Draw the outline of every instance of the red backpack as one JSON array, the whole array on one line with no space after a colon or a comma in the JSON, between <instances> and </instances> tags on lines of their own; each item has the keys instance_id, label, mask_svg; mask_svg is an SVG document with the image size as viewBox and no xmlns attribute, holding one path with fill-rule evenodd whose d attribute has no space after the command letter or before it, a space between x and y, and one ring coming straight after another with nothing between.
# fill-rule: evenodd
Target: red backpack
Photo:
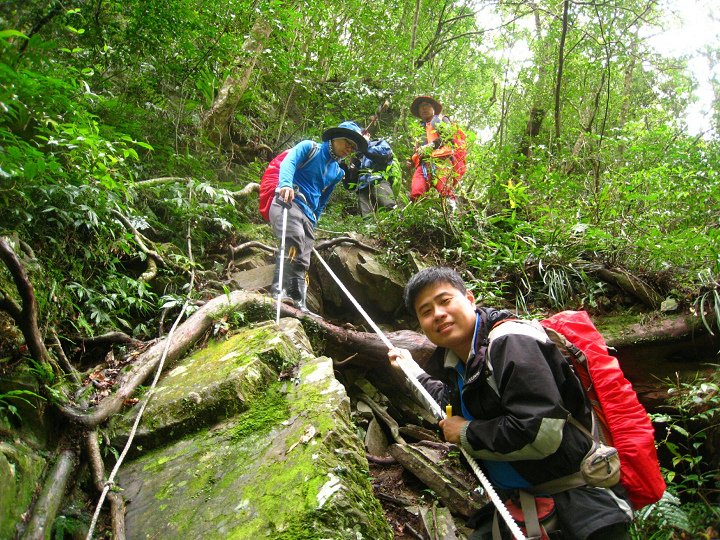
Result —
<instances>
[{"instance_id":1,"label":"red backpack","mask_svg":"<svg viewBox=\"0 0 720 540\"><path fill-rule=\"evenodd\" d=\"M287 155L290 150L286 150L281 153L271 160L263 174L260 182L259 199L259 210L262 217L265 222L269 222L269 211L279 180L279 173L280 165ZM306 158L297 168L303 168L308 162L314 158L319 149L319 145L313 142L313 146Z\"/></svg>"},{"instance_id":2,"label":"red backpack","mask_svg":"<svg viewBox=\"0 0 720 540\"><path fill-rule=\"evenodd\" d=\"M640 404L632 385L625 377L616 358L609 355L605 341L594 325L585 311L562 311L540 322L550 337L570 359L600 422L605 442L618 450L621 466L621 483L625 488L635 509L639 509L660 499L666 487L660 471L655 444L655 431L644 407Z\"/></svg>"}]
</instances>

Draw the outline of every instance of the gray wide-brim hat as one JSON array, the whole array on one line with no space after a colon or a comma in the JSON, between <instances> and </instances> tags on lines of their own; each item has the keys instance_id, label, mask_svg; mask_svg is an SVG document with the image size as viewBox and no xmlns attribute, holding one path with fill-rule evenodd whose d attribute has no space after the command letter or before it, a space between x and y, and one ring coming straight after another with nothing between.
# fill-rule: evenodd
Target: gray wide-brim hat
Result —
<instances>
[{"instance_id":1,"label":"gray wide-brim hat","mask_svg":"<svg viewBox=\"0 0 720 540\"><path fill-rule=\"evenodd\" d=\"M360 152L365 152L367 149L367 142L360 127L354 122L350 121L346 121L339 124L338 127L329 128L322 133L322 141L328 141L337 138L345 138L354 142L357 146Z\"/></svg>"},{"instance_id":2,"label":"gray wide-brim hat","mask_svg":"<svg viewBox=\"0 0 720 540\"><path fill-rule=\"evenodd\" d=\"M430 103L433 107L436 115L440 114L443 108L442 104L432 97L431 96L423 95L415 98L410 107L410 110L413 115L420 118L419 111L419 107L422 102Z\"/></svg>"}]
</instances>

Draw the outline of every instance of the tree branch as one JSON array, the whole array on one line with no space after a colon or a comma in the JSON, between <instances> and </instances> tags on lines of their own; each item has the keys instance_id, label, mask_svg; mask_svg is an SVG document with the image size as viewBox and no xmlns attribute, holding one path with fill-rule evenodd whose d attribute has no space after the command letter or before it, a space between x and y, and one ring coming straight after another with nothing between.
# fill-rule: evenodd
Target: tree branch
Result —
<instances>
[{"instance_id":1,"label":"tree branch","mask_svg":"<svg viewBox=\"0 0 720 540\"><path fill-rule=\"evenodd\" d=\"M22 308L16 305L6 294L1 306L9 312L16 311L13 317L23 333L28 349L35 360L55 365L43 341L38 325L38 307L33 287L21 263L10 244L8 237L0 237L0 258L5 264L11 275L22 300Z\"/></svg>"},{"instance_id":2,"label":"tree branch","mask_svg":"<svg viewBox=\"0 0 720 540\"><path fill-rule=\"evenodd\" d=\"M159 185L172 183L179 182L187 182L193 180L191 177L177 177L172 176L168 177L161 177L150 179L138 181L135 184L136 187L144 188L149 187L153 187Z\"/></svg>"},{"instance_id":3,"label":"tree branch","mask_svg":"<svg viewBox=\"0 0 720 540\"><path fill-rule=\"evenodd\" d=\"M239 253L252 248L259 248L274 254L277 250L258 241L250 241L234 247L230 246L231 257L233 257Z\"/></svg>"},{"instance_id":4,"label":"tree branch","mask_svg":"<svg viewBox=\"0 0 720 540\"><path fill-rule=\"evenodd\" d=\"M156 262L165 266L168 266L160 255L156 251L149 248L145 245L145 241L152 242L142 235L123 214L113 208L110 213L115 216L133 235L140 248L144 253L153 258Z\"/></svg>"},{"instance_id":5,"label":"tree branch","mask_svg":"<svg viewBox=\"0 0 720 540\"><path fill-rule=\"evenodd\" d=\"M76 369L72 365L65 354L57 334L53 328L50 332L53 339L53 345L56 351L56 353L64 369L78 386L82 386L82 380L80 375Z\"/></svg>"},{"instance_id":6,"label":"tree branch","mask_svg":"<svg viewBox=\"0 0 720 540\"><path fill-rule=\"evenodd\" d=\"M335 239L319 242L316 246L316 250L321 250L328 249L335 246L339 244L346 243L356 245L374 253L378 253L381 251L374 247L368 245L353 238L349 237L340 237Z\"/></svg>"}]
</instances>

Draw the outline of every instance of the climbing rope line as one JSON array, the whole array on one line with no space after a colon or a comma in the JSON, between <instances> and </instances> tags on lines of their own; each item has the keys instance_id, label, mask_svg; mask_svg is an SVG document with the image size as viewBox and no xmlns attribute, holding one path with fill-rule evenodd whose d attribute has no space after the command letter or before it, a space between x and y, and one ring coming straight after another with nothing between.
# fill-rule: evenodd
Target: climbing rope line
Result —
<instances>
[{"instance_id":1,"label":"climbing rope line","mask_svg":"<svg viewBox=\"0 0 720 540\"><path fill-rule=\"evenodd\" d=\"M166 342L153 381L142 402L134 423L130 431L126 444L105 484L94 513L86 538L86 540L91 540L105 499L109 491L114 484L114 479L131 446L142 416L148 403L152 396L163 369L166 358L172 341L172 337L180 321L186 312L191 300L191 295L194 288L195 273L192 253L191 232L191 227L189 223L188 227L187 238L188 249L191 271L189 286L185 301L179 314L175 320L166 338Z\"/></svg>"}]
</instances>

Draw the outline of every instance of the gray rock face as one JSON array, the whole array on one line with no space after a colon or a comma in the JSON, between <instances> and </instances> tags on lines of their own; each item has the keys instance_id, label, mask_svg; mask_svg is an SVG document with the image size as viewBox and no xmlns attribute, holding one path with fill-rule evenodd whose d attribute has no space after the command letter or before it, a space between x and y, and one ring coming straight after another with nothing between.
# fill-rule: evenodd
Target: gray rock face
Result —
<instances>
[{"instance_id":1,"label":"gray rock face","mask_svg":"<svg viewBox=\"0 0 720 540\"><path fill-rule=\"evenodd\" d=\"M303 348L307 340L298 324L290 323L285 334L268 325L243 331L227 341L194 354L167 375L150 419L145 425L147 439L163 445L121 468L119 483L128 502L126 518L127 538L283 539L304 538L391 539L392 534L368 479L368 465L362 444L351 423L349 401L343 386L334 378L331 359L314 357ZM289 363L300 361L299 369L291 380L277 382L277 373ZM231 411L218 424L216 414L201 414L202 404L215 399L212 410ZM167 429L171 425L185 425L184 429Z\"/></svg>"},{"instance_id":2,"label":"gray rock face","mask_svg":"<svg viewBox=\"0 0 720 540\"><path fill-rule=\"evenodd\" d=\"M345 286L369 314L383 320L404 309L402 298L405 280L400 276L396 276L385 266L378 263L374 254L355 245L341 245L336 247L325 260ZM352 306L330 275L323 269L318 269L324 304L349 313L353 313L357 310Z\"/></svg>"}]
</instances>

